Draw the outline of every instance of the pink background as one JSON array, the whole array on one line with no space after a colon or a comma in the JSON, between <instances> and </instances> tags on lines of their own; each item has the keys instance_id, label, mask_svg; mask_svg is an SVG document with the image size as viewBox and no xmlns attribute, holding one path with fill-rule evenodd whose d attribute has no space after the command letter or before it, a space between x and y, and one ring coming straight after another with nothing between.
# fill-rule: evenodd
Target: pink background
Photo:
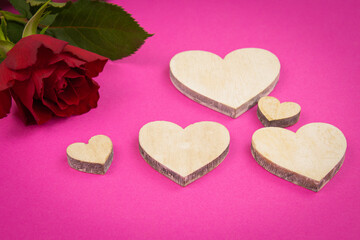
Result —
<instances>
[{"instance_id":1,"label":"pink background","mask_svg":"<svg viewBox=\"0 0 360 240\"><path fill-rule=\"evenodd\" d=\"M7 118L0 120L0 239L9 239L189 239L358 239L360 234L360 199L359 122L360 30L360 0L254 1L163 1L112 1L122 6L150 33L155 33L135 55L108 64L97 80L101 84L99 106L87 114L66 119L55 119L41 126L23 126L15 106ZM235 120L191 101L176 90L169 78L169 62L172 56L181 51L197 49L211 51L223 57L232 50L245 47L257 47L269 50L278 56L282 65L279 83L271 94L283 101L293 101L301 104L302 110L299 123L289 129L295 131L309 122L324 122L332 124L342 130L349 142L344 164L338 173L318 194L274 176L258 165L250 154L251 135L262 126L256 115L256 106ZM185 188L181 187L152 169L142 158L138 149L138 131L144 124L157 120L171 121L183 127L198 121L215 121L227 126L231 135L230 152L222 164L213 171ZM106 134L113 140L115 154L113 163L106 175L100 176L78 172L68 166L65 151L68 145L77 141L86 141L95 134Z\"/></svg>"}]
</instances>

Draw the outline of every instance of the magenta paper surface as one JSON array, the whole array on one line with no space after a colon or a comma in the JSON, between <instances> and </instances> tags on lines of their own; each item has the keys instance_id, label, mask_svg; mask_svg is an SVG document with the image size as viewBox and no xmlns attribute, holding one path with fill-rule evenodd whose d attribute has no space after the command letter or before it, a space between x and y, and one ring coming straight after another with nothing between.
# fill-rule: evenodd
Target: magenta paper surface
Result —
<instances>
[{"instance_id":1,"label":"magenta paper surface","mask_svg":"<svg viewBox=\"0 0 360 240\"><path fill-rule=\"evenodd\" d=\"M135 55L107 64L103 72L96 80L101 85L99 107L86 114L65 119L54 119L42 126L25 126L19 118L17 108L13 107L9 116L0 121L0 239L358 239L360 234L360 165L359 152L360 33L360 0L278 1L164 1L112 1L122 6L149 32L154 34ZM256 106L236 119L234 119L209 109L185 97L172 84L169 77L169 60L178 52L189 50L206 50L224 56L233 50L246 47L255 47L267 49L277 55L282 65L279 82L271 94L281 101L294 101L302 106L300 121L289 129L294 131L311 122L326 122L338 127L347 138L348 146L343 167L320 192L315 193L274 176L256 163L250 152L251 135L262 126L256 115ZM138 149L138 132L143 125L154 120L171 121L183 127L198 121L216 121L227 127L231 136L230 150L226 159L213 171L184 188L173 182L151 168L142 158ZM87 142L90 137L97 134L109 135L114 145L114 160L106 175L95 175L78 172L68 166L65 149L69 144L79 141Z\"/></svg>"}]
</instances>

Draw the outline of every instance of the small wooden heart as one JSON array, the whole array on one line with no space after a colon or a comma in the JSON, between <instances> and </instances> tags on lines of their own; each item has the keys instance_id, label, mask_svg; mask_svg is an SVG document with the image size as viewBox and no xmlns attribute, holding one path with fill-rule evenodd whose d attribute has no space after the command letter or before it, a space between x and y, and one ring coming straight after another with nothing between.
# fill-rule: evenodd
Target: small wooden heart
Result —
<instances>
[{"instance_id":1,"label":"small wooden heart","mask_svg":"<svg viewBox=\"0 0 360 240\"><path fill-rule=\"evenodd\" d=\"M112 162L113 158L113 146L112 142L108 136L102 135L98 135L91 138L88 144L82 143L74 143L68 146L67 151L66 149L68 162L71 167L77 170L84 172L98 174L105 174L110 166Z\"/></svg>"},{"instance_id":2,"label":"small wooden heart","mask_svg":"<svg viewBox=\"0 0 360 240\"><path fill-rule=\"evenodd\" d=\"M256 161L263 167L270 172L288 181L314 191L317 192L337 173L343 163L347 145L345 137L341 131L332 125L324 123L311 123L302 127L295 133L286 129L275 127L263 128L256 131L252 137L251 151Z\"/></svg>"},{"instance_id":3,"label":"small wooden heart","mask_svg":"<svg viewBox=\"0 0 360 240\"><path fill-rule=\"evenodd\" d=\"M236 118L256 104L260 97L267 95L273 90L279 78L280 68L280 63L277 57L269 51L256 48L245 48L236 50L230 53L223 59L217 55L206 51L187 51L176 54L170 61L170 77L175 87L186 96L195 101L208 107L231 117Z\"/></svg>"},{"instance_id":4,"label":"small wooden heart","mask_svg":"<svg viewBox=\"0 0 360 240\"><path fill-rule=\"evenodd\" d=\"M284 102L280 104L280 101L274 97L267 96L261 98L258 103L258 107L257 112L258 118L265 127L286 127L291 126L298 122L301 110L301 106L296 103L292 102Z\"/></svg>"},{"instance_id":5,"label":"small wooden heart","mask_svg":"<svg viewBox=\"0 0 360 240\"><path fill-rule=\"evenodd\" d=\"M147 163L160 173L182 186L186 186L197 179L201 177L219 165L224 159L228 152L230 140L230 136L228 130L221 124L214 122L200 122L190 125L184 129L173 123L165 121L158 121L148 123L142 127L139 133L139 144L140 152Z\"/></svg>"}]
</instances>

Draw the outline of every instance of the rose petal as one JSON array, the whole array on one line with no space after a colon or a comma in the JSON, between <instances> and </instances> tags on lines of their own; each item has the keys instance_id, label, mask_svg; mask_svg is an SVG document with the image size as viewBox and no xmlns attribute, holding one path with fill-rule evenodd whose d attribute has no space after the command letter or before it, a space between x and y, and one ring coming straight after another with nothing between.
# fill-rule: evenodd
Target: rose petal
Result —
<instances>
[{"instance_id":1,"label":"rose petal","mask_svg":"<svg viewBox=\"0 0 360 240\"><path fill-rule=\"evenodd\" d=\"M77 94L71 85L70 83L67 88L64 91L57 94L58 98L59 98L65 102L66 104L71 105L78 105L80 100Z\"/></svg>"},{"instance_id":2,"label":"rose petal","mask_svg":"<svg viewBox=\"0 0 360 240\"><path fill-rule=\"evenodd\" d=\"M32 74L31 78L34 83L36 91L38 97L42 96L44 92L43 90L44 86L44 81L46 81L45 79L49 78L54 72L55 71L57 67L55 65L40 69L36 69Z\"/></svg>"},{"instance_id":3,"label":"rose petal","mask_svg":"<svg viewBox=\"0 0 360 240\"><path fill-rule=\"evenodd\" d=\"M99 99L99 94L98 89L100 88L98 84L94 80L90 79L88 79L89 86L91 87L91 90L89 95L86 101L87 101L89 106L92 108L93 108L97 107L97 103Z\"/></svg>"},{"instance_id":4,"label":"rose petal","mask_svg":"<svg viewBox=\"0 0 360 240\"><path fill-rule=\"evenodd\" d=\"M10 90L13 98L16 104L22 118L26 125L27 124L35 124L36 122L33 116L30 112L22 103L18 96L15 95L12 90Z\"/></svg>"},{"instance_id":5,"label":"rose petal","mask_svg":"<svg viewBox=\"0 0 360 240\"><path fill-rule=\"evenodd\" d=\"M38 100L34 100L35 86L33 82L29 81L24 81L22 82L16 82L12 88L12 94L15 101L19 107L19 109L23 111L23 115L27 123L35 120L37 124L41 124L49 120L52 116L51 112ZM30 118L28 112L24 111L24 107L29 111L33 119Z\"/></svg>"},{"instance_id":6,"label":"rose petal","mask_svg":"<svg viewBox=\"0 0 360 240\"><path fill-rule=\"evenodd\" d=\"M42 99L46 99L50 100L54 102L57 102L58 101L57 96L55 90L56 89L48 89L46 90L45 90L43 95L42 98Z\"/></svg>"},{"instance_id":7,"label":"rose petal","mask_svg":"<svg viewBox=\"0 0 360 240\"><path fill-rule=\"evenodd\" d=\"M38 35L31 35L27 37L21 39L7 54L7 56L3 62L5 63L7 67L14 70L18 70L27 68L33 65L37 62L38 52L39 48L42 46L50 50L55 54L62 52L64 48L68 43L64 41L45 35L36 34Z\"/></svg>"},{"instance_id":8,"label":"rose petal","mask_svg":"<svg viewBox=\"0 0 360 240\"><path fill-rule=\"evenodd\" d=\"M5 91L0 91L0 118L3 118L7 116L7 115L10 111L12 101L11 98L10 91L8 90L3 90Z\"/></svg>"},{"instance_id":9,"label":"rose petal","mask_svg":"<svg viewBox=\"0 0 360 240\"><path fill-rule=\"evenodd\" d=\"M88 62L92 62L98 60L105 61L109 60L107 58L92 52L86 50L75 46L70 45L66 45L64 49L63 48L63 52L68 52L74 55L80 59L85 61Z\"/></svg>"},{"instance_id":10,"label":"rose petal","mask_svg":"<svg viewBox=\"0 0 360 240\"><path fill-rule=\"evenodd\" d=\"M80 99L81 100L87 97L89 94L91 90L88 80L82 75L73 70L71 70L65 74L64 77L67 78L67 81L75 90ZM93 84L92 82L89 83ZM98 87L97 83L96 84Z\"/></svg>"},{"instance_id":11,"label":"rose petal","mask_svg":"<svg viewBox=\"0 0 360 240\"><path fill-rule=\"evenodd\" d=\"M83 66L85 70L85 74L90 78L98 76L98 75L103 69L108 59L102 56L88 51L71 45L66 45L63 52L67 52L71 53L80 59L85 61L86 62Z\"/></svg>"},{"instance_id":12,"label":"rose petal","mask_svg":"<svg viewBox=\"0 0 360 240\"><path fill-rule=\"evenodd\" d=\"M63 113L61 112L66 111L69 106L66 102L58 97L58 93L57 93L56 89L48 89L50 90L46 90L43 98L42 99L43 102L45 106L46 106L58 116L67 116L67 113Z\"/></svg>"},{"instance_id":13,"label":"rose petal","mask_svg":"<svg viewBox=\"0 0 360 240\"><path fill-rule=\"evenodd\" d=\"M77 106L74 105L70 106L64 103L63 103L61 99L58 99L56 103L53 102L46 99L43 99L43 104L51 110L56 116L63 117L68 117L74 114L74 111ZM59 106L60 104L62 107L61 109Z\"/></svg>"},{"instance_id":14,"label":"rose petal","mask_svg":"<svg viewBox=\"0 0 360 240\"><path fill-rule=\"evenodd\" d=\"M50 101L46 99L43 99L43 103L50 109L54 112L55 115L63 117L67 117L73 115L79 115L87 112L91 109L97 107L97 103L99 99L99 95L98 90L99 87L96 82L90 79L89 81L92 83L87 94L87 96L76 105L63 105L67 107L61 108L59 107L63 104L61 98L59 97L57 102Z\"/></svg>"},{"instance_id":15,"label":"rose petal","mask_svg":"<svg viewBox=\"0 0 360 240\"><path fill-rule=\"evenodd\" d=\"M88 83L86 79L83 77L78 77L80 78L72 79L68 79L69 84L73 87L80 99L81 100L85 99L89 94L91 90L91 88Z\"/></svg>"},{"instance_id":16,"label":"rose petal","mask_svg":"<svg viewBox=\"0 0 360 240\"><path fill-rule=\"evenodd\" d=\"M92 91L87 98L81 101L80 102L75 114L79 114L78 115L85 113L89 111L93 108L95 108L97 107L97 103L99 99L99 95L98 91Z\"/></svg>"},{"instance_id":17,"label":"rose petal","mask_svg":"<svg viewBox=\"0 0 360 240\"><path fill-rule=\"evenodd\" d=\"M86 62L77 58L73 55L69 53L59 53L61 54L53 55L50 61L49 60L49 64L55 64L59 62L63 61L68 67L75 68L79 67L85 64Z\"/></svg>"},{"instance_id":18,"label":"rose petal","mask_svg":"<svg viewBox=\"0 0 360 240\"><path fill-rule=\"evenodd\" d=\"M34 100L33 105L33 112L37 114L36 115L35 119L37 123L39 125L44 123L48 121L53 117L53 113L45 106L44 105L41 100Z\"/></svg>"},{"instance_id":19,"label":"rose petal","mask_svg":"<svg viewBox=\"0 0 360 240\"><path fill-rule=\"evenodd\" d=\"M35 63L32 67L35 68L42 68L48 66L49 64L50 66L49 61L55 54L49 49L43 46L40 46L38 49L36 62Z\"/></svg>"},{"instance_id":20,"label":"rose petal","mask_svg":"<svg viewBox=\"0 0 360 240\"><path fill-rule=\"evenodd\" d=\"M8 69L3 61L0 65L0 91L4 90L10 87L14 84L15 80L22 81L23 81L29 78L30 74L28 70L16 71L16 72L10 69Z\"/></svg>"},{"instance_id":21,"label":"rose petal","mask_svg":"<svg viewBox=\"0 0 360 240\"><path fill-rule=\"evenodd\" d=\"M85 74L89 77L91 78L96 77L98 76L100 72L102 72L105 65L107 61L100 60L96 60L98 61L91 62L87 62L84 66L86 70L85 69Z\"/></svg>"},{"instance_id":22,"label":"rose petal","mask_svg":"<svg viewBox=\"0 0 360 240\"><path fill-rule=\"evenodd\" d=\"M82 100L79 104L79 106L77 106L76 113L76 115L80 115L88 112L93 108L88 104L87 100Z\"/></svg>"},{"instance_id":23,"label":"rose petal","mask_svg":"<svg viewBox=\"0 0 360 240\"><path fill-rule=\"evenodd\" d=\"M58 97L58 96L57 94L57 99L56 103L59 109L63 111L67 109L67 108L70 106L63 101L63 100Z\"/></svg>"},{"instance_id":24,"label":"rose petal","mask_svg":"<svg viewBox=\"0 0 360 240\"><path fill-rule=\"evenodd\" d=\"M72 69L70 69L64 76L65 78L70 79L85 78L85 76L76 71Z\"/></svg>"},{"instance_id":25,"label":"rose petal","mask_svg":"<svg viewBox=\"0 0 360 240\"><path fill-rule=\"evenodd\" d=\"M95 108L97 107L97 103L99 99L100 96L99 95L98 91L95 91L93 92L89 95L88 104L91 108Z\"/></svg>"},{"instance_id":26,"label":"rose petal","mask_svg":"<svg viewBox=\"0 0 360 240\"><path fill-rule=\"evenodd\" d=\"M64 64L56 64L58 65L53 65L49 67L48 68L50 73L52 70L52 75L47 77L43 79L42 78L43 88L42 94L38 95L42 98L44 97L52 100L53 101L57 101L57 96L56 98L55 92L65 88L67 87L67 83L65 78L64 77L64 76L67 72L71 70ZM43 75L43 76L47 76L48 74L47 75ZM34 82L36 83L35 79Z\"/></svg>"},{"instance_id":27,"label":"rose petal","mask_svg":"<svg viewBox=\"0 0 360 240\"><path fill-rule=\"evenodd\" d=\"M43 83L44 87L43 95L42 93L41 98L47 98L53 101L57 101L57 98L54 85L55 85L56 81L56 73L53 73L51 76L45 79L44 79Z\"/></svg>"}]
</instances>

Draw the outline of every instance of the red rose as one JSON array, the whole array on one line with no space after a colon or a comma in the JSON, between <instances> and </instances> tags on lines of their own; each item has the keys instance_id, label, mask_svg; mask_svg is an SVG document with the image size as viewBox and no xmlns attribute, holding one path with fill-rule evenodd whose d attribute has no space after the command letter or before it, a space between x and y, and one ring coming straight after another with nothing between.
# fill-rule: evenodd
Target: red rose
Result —
<instances>
[{"instance_id":1,"label":"red rose","mask_svg":"<svg viewBox=\"0 0 360 240\"><path fill-rule=\"evenodd\" d=\"M108 59L101 56L83 49L69 45L64 41L56 39L46 35L32 35L22 39L7 53L7 57L0 65L0 118L4 117L9 112L11 101L8 89L9 90L26 122L41 124L51 119L54 115L64 117L86 113L91 109L96 107L99 96L98 90L99 86L92 78L97 76L102 70Z\"/></svg>"}]
</instances>

